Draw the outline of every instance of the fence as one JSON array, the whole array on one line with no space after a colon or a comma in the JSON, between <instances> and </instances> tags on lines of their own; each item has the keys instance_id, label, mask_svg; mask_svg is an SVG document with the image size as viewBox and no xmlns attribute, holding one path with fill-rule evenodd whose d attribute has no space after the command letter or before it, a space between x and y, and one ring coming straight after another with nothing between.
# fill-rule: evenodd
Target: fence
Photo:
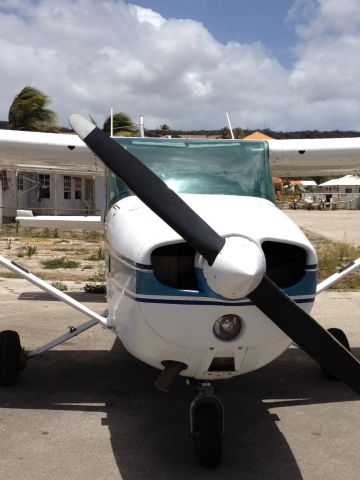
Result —
<instances>
[{"instance_id":1,"label":"fence","mask_svg":"<svg viewBox=\"0 0 360 480\"><path fill-rule=\"evenodd\" d=\"M278 207L282 209L304 209L311 210L315 209L320 210L336 210L340 209L345 210L351 210L360 209L360 194L342 193L334 193L330 194L326 193L303 193L297 197L290 197L290 199L282 199L277 201Z\"/></svg>"}]
</instances>

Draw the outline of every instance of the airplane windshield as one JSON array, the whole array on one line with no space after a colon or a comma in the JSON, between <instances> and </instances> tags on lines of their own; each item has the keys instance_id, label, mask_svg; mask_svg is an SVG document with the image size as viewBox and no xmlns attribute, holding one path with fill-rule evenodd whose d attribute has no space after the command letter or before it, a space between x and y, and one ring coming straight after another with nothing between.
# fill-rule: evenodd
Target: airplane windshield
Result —
<instances>
[{"instance_id":1,"label":"airplane windshield","mask_svg":"<svg viewBox=\"0 0 360 480\"><path fill-rule=\"evenodd\" d=\"M268 143L260 141L194 140L172 139L129 138L119 137L114 139L135 156L162 179L173 190L178 193L232 195L259 197L274 201L274 193L268 161ZM107 198L109 208L114 202L133 194L126 185L110 171L107 171Z\"/></svg>"}]
</instances>

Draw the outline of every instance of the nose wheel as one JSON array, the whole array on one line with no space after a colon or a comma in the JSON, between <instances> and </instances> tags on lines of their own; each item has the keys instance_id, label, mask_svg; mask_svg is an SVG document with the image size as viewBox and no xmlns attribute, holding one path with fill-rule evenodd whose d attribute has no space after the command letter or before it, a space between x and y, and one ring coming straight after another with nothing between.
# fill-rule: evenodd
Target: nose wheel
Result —
<instances>
[{"instance_id":1,"label":"nose wheel","mask_svg":"<svg viewBox=\"0 0 360 480\"><path fill-rule=\"evenodd\" d=\"M213 387L208 383L199 384L200 393L194 400L191 405L190 410L191 436L194 443L195 455L201 466L208 468L215 468L221 463L223 451L224 425L224 408L220 399L213 394Z\"/></svg>"}]
</instances>

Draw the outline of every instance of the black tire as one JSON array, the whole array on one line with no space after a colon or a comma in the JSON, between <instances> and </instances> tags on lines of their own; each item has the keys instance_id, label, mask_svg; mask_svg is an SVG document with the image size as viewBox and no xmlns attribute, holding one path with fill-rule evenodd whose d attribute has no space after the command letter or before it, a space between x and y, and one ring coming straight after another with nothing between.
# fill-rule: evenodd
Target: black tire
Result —
<instances>
[{"instance_id":1,"label":"black tire","mask_svg":"<svg viewBox=\"0 0 360 480\"><path fill-rule=\"evenodd\" d=\"M342 330L338 328L329 328L328 331L332 335L349 351L351 351L349 342L343 330ZM338 379L324 368L322 368L322 373L325 378L331 380L338 380Z\"/></svg>"},{"instance_id":2,"label":"black tire","mask_svg":"<svg viewBox=\"0 0 360 480\"><path fill-rule=\"evenodd\" d=\"M17 383L18 379L21 348L19 336L16 331L8 330L0 332L0 385L12 385Z\"/></svg>"},{"instance_id":3,"label":"black tire","mask_svg":"<svg viewBox=\"0 0 360 480\"><path fill-rule=\"evenodd\" d=\"M215 468L221 463L223 451L223 447L222 443L223 439L223 424L222 413L217 404L210 402L204 402L196 405L194 414L193 429L193 437L196 457L198 461L203 467L210 468Z\"/></svg>"}]
</instances>

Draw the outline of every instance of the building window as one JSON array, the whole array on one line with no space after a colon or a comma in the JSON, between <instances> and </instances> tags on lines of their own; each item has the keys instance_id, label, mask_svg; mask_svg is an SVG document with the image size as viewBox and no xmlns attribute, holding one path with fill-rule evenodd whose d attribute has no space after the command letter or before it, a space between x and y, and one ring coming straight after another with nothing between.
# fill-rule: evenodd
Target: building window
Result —
<instances>
[{"instance_id":1,"label":"building window","mask_svg":"<svg viewBox=\"0 0 360 480\"><path fill-rule=\"evenodd\" d=\"M82 197L82 179L78 177L75 177L74 179L75 195L75 199L80 200Z\"/></svg>"},{"instance_id":2,"label":"building window","mask_svg":"<svg viewBox=\"0 0 360 480\"><path fill-rule=\"evenodd\" d=\"M23 174L18 174L17 177L17 190L19 191L23 191L24 189L24 179Z\"/></svg>"},{"instance_id":3,"label":"building window","mask_svg":"<svg viewBox=\"0 0 360 480\"><path fill-rule=\"evenodd\" d=\"M345 193L352 193L352 188L345 188Z\"/></svg>"},{"instance_id":4,"label":"building window","mask_svg":"<svg viewBox=\"0 0 360 480\"><path fill-rule=\"evenodd\" d=\"M39 174L39 198L42 199L49 199L50 197L50 175L48 174Z\"/></svg>"},{"instance_id":5,"label":"building window","mask_svg":"<svg viewBox=\"0 0 360 480\"><path fill-rule=\"evenodd\" d=\"M6 170L2 170L4 171L0 171L0 181L2 182L2 186L3 190L5 190L9 188L8 180L7 175L7 174Z\"/></svg>"},{"instance_id":6,"label":"building window","mask_svg":"<svg viewBox=\"0 0 360 480\"><path fill-rule=\"evenodd\" d=\"M71 176L64 176L64 199L71 199Z\"/></svg>"}]
</instances>

